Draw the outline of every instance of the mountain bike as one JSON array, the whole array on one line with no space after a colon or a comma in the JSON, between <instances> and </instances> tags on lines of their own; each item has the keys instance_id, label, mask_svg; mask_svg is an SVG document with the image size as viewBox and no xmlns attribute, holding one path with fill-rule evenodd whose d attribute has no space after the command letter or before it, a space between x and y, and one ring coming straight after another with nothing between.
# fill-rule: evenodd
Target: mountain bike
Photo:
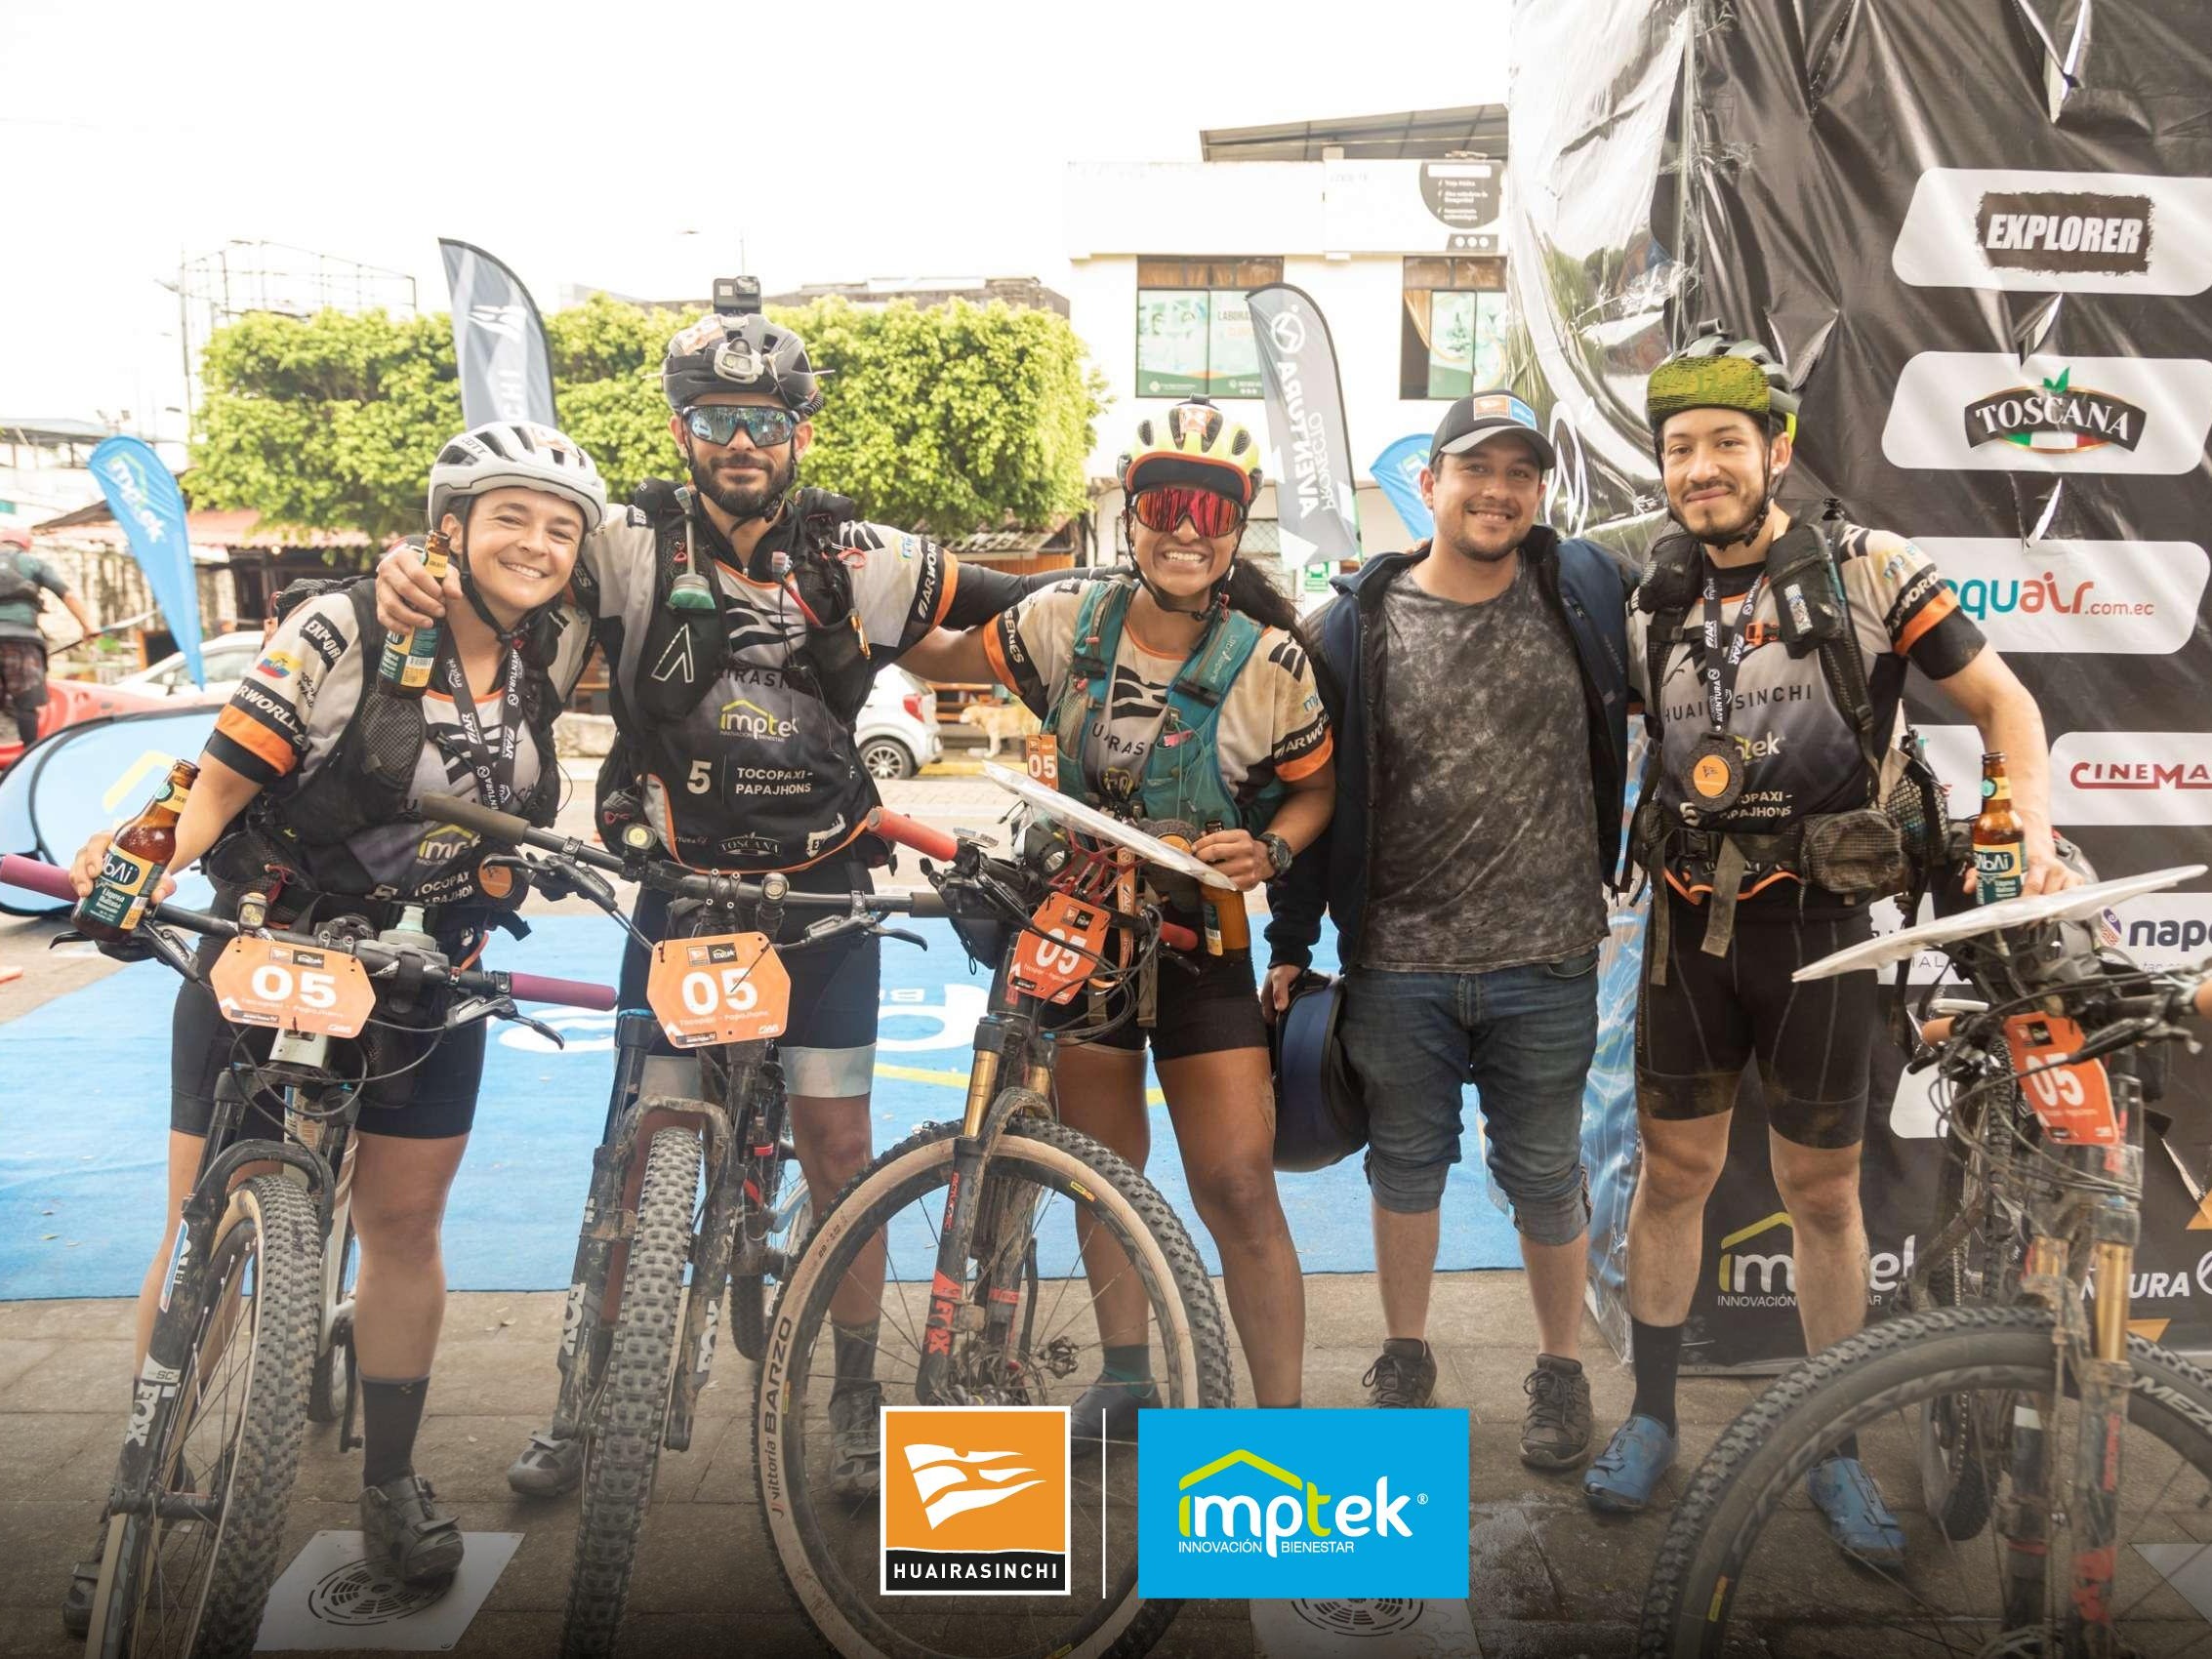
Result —
<instances>
[{"instance_id":1,"label":"mountain bike","mask_svg":"<svg viewBox=\"0 0 2212 1659\"><path fill-rule=\"evenodd\" d=\"M1856 1561L1843 1604L1819 1609L1829 1639L1845 1623L1864 1651L2094 1655L2200 1649L2211 1633L2196 1606L2212 1495L2212 1376L2129 1330L2130 1278L2140 1225L2145 1111L2140 1079L2104 1058L2188 1035L2177 1021L2212 1013L2212 983L2203 972L2148 972L2098 941L2094 921L2109 906L2204 873L2202 865L1995 905L1873 940L1800 969L1799 980L1866 968L1940 945L1972 985L1971 996L1943 991L1921 1035L1933 1052L1949 1144L1962 1154L1951 1216L1915 1269L1911 1311L1834 1346L1778 1382L1724 1432L1672 1516L1646 1597L1641 1652L1720 1654L1731 1639L1803 1620L1807 1552L1827 1551L1817 1517L1793 1495L1807 1473L1855 1434L1864 1459L1900 1495L1917 1485L1926 1523L1906 1514L1908 1554L1902 1569Z\"/></svg>"},{"instance_id":2,"label":"mountain bike","mask_svg":"<svg viewBox=\"0 0 2212 1659\"><path fill-rule=\"evenodd\" d=\"M942 866L923 865L970 956L993 973L986 1012L977 1025L963 1118L925 1126L879 1157L828 1205L777 1298L756 1389L755 1444L761 1516L781 1574L819 1634L842 1655L1136 1655L1152 1648L1179 1605L1136 1592L1134 1448L1072 1462L1069 1595L886 1595L879 1576L879 1505L839 1496L828 1477L835 1356L823 1333L832 1298L862 1250L881 1245L887 1261L873 1380L886 1405L1065 1406L1099 1364L1080 1242L1102 1230L1146 1293L1156 1384L1167 1407L1227 1407L1235 1402L1225 1325L1206 1270L1173 1209L1133 1166L1055 1116L1054 1051L1097 1032L1055 1035L1043 1019L1050 1008L1157 971L1159 996L1172 995L1177 969L1159 948L1198 949L1199 940L1139 892L1140 873L1173 891L1218 878L1174 847L989 765L985 773L1022 796L1027 812L1008 858L962 838ZM882 1481L915 1478L886 1454Z\"/></svg>"},{"instance_id":3,"label":"mountain bike","mask_svg":"<svg viewBox=\"0 0 2212 1659\"><path fill-rule=\"evenodd\" d=\"M342 1445L350 1429L352 1391L346 1211L351 1137L376 1052L367 1028L401 1022L449 1033L489 1018L515 1020L559 1044L557 1032L514 1007L519 1000L611 1009L612 988L458 966L429 942L420 907L403 907L396 926L379 935L362 916L337 914L306 934L266 928L266 897L246 894L235 921L167 903L156 907L132 939L186 979L206 982L230 1024L276 1031L266 1062L240 1055L220 1081L198 1173L174 1234L173 1262L136 1390L105 1515L106 1530L86 1652L99 1657L244 1655L253 1649L278 1559L307 1420L328 1406L342 1356L346 1380ZM12 855L0 860L0 881L74 901L67 871ZM172 929L228 942L206 971ZM424 1019L427 996L445 993L444 1013Z\"/></svg>"},{"instance_id":4,"label":"mountain bike","mask_svg":"<svg viewBox=\"0 0 2212 1659\"><path fill-rule=\"evenodd\" d=\"M802 1181L787 1191L785 1173L795 1158L775 1045L789 1015L788 958L858 935L924 941L882 924L886 914L943 914L934 892L799 893L782 872L750 878L697 870L653 854L658 841L638 825L619 856L471 802L428 794L421 810L501 844L531 850L485 861L521 868L539 892L576 892L630 927L604 871L673 897L671 938L650 948L649 1012L627 1010L617 1020L617 1070L606 1134L595 1153L563 1325L553 1436L585 1441L582 1511L561 1648L569 1656L614 1652L660 1452L687 1450L698 1397L709 1381L724 1287L740 1351L760 1356L764 1278L786 1275L808 1202ZM648 1049L661 1034L701 1063L698 1098L649 1093L642 1086ZM942 849L950 840L913 822L879 811L870 828L885 840ZM817 914L799 939L776 944L787 912Z\"/></svg>"}]
</instances>

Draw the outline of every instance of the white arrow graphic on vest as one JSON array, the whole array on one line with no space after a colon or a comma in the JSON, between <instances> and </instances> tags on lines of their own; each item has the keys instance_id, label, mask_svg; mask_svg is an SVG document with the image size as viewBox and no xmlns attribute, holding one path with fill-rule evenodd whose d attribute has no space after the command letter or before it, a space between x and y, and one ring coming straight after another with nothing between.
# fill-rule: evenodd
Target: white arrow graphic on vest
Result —
<instances>
[{"instance_id":1,"label":"white arrow graphic on vest","mask_svg":"<svg viewBox=\"0 0 2212 1659\"><path fill-rule=\"evenodd\" d=\"M652 675L655 682L667 682L680 668L682 677L688 684L694 678L690 645L690 629L678 629L664 653Z\"/></svg>"}]
</instances>

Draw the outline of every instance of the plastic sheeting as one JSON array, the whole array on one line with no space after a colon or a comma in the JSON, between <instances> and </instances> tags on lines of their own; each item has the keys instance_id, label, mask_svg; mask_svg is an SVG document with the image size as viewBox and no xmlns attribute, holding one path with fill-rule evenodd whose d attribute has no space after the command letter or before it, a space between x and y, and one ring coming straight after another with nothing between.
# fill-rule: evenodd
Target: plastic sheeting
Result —
<instances>
[{"instance_id":1,"label":"plastic sheeting","mask_svg":"<svg viewBox=\"0 0 2212 1659\"><path fill-rule=\"evenodd\" d=\"M1834 494L1857 518L1914 538L2041 704L2053 746L2053 817L2108 874L2202 859L2212 822L2205 530L2212 517L2212 35L2198 0L1968 0L1939 8L1898 0L1522 0L1515 19L1508 195L1513 384L1548 417L1562 458L1548 506L1552 522L1641 552L1662 505L1641 413L1644 375L1700 318L1714 317L1782 354L1803 396L1801 445L1782 500L1799 510ZM1788 1223L1769 1179L1757 1113L1746 1112L1711 1206L1687 1364L1771 1364L1799 1353ZM2151 1172L2134 1313L2171 1345L2212 1346L2212 1223L2196 1219L2212 1145L2203 1062L2179 1063L2167 1106L2179 1120ZM1929 1214L1936 1118L1886 1047L1876 1054L1864 1180L1877 1302L1901 1281ZM1627 1328L1620 1288L1633 1109L1624 1068L1599 1068L1588 1121L1600 1317L1618 1342ZM2122 912L2123 943L2151 962L2196 960L2212 946L2212 893L2142 900ZM1915 676L1912 705L1964 813L1979 744L1963 717ZM1617 1009L1632 997L1635 951L1612 952L1603 996Z\"/></svg>"}]
</instances>

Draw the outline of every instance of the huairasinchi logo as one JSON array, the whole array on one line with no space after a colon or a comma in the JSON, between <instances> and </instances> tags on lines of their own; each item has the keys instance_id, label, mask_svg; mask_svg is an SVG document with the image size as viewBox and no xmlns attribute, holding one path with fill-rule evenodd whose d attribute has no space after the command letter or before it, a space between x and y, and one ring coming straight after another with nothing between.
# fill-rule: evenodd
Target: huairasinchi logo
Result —
<instances>
[{"instance_id":1,"label":"huairasinchi logo","mask_svg":"<svg viewBox=\"0 0 2212 1659\"><path fill-rule=\"evenodd\" d=\"M2070 384L2070 368L2033 387L2015 387L1970 403L1963 413L1968 447L2001 441L2041 451L2086 451L2111 444L2133 453L2142 439L2147 416L2142 408L2115 396Z\"/></svg>"}]
</instances>

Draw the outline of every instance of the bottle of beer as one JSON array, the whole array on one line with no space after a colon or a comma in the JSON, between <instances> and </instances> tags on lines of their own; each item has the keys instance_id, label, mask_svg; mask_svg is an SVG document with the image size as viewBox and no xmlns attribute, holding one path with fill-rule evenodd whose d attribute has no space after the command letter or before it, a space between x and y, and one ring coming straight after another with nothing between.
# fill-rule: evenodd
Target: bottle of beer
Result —
<instances>
[{"instance_id":1,"label":"bottle of beer","mask_svg":"<svg viewBox=\"0 0 2212 1659\"><path fill-rule=\"evenodd\" d=\"M161 793L118 832L108 847L91 893L79 902L71 915L74 930L91 939L112 943L126 938L144 918L176 848L176 829L199 771L194 762L179 760L171 768Z\"/></svg>"},{"instance_id":2,"label":"bottle of beer","mask_svg":"<svg viewBox=\"0 0 2212 1659\"><path fill-rule=\"evenodd\" d=\"M377 690L385 696L420 701L429 686L440 637L439 626L432 626L388 635L377 672ZM425 540L424 566L432 579L441 583L450 564L450 547L443 534L433 530Z\"/></svg>"},{"instance_id":3,"label":"bottle of beer","mask_svg":"<svg viewBox=\"0 0 2212 1659\"><path fill-rule=\"evenodd\" d=\"M2024 827L2011 799L2004 754L1992 751L1983 754L1982 810L1973 827L1972 843L1979 883L1978 903L1988 904L2021 896L2024 888L2025 863Z\"/></svg>"}]
</instances>

